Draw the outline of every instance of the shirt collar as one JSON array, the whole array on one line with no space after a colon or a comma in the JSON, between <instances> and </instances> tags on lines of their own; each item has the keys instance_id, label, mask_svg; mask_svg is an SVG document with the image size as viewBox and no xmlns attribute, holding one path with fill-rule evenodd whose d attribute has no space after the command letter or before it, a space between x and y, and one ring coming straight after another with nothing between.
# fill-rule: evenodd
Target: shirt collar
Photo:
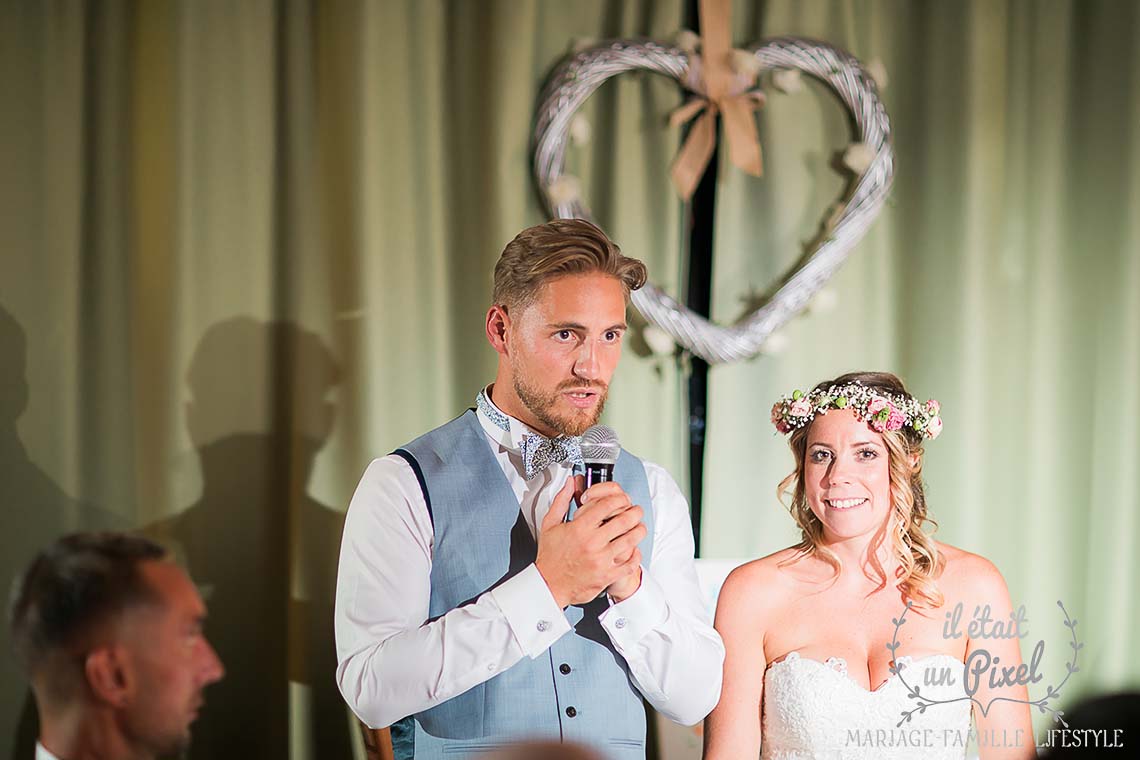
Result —
<instances>
[{"instance_id":1,"label":"shirt collar","mask_svg":"<svg viewBox=\"0 0 1140 760\"><path fill-rule=\"evenodd\" d=\"M516 453L520 453L524 436L539 434L524 423L500 410L491 399L490 392L493 386L489 384L477 394L476 401L477 417L488 436L497 442L504 448Z\"/></svg>"},{"instance_id":2,"label":"shirt collar","mask_svg":"<svg viewBox=\"0 0 1140 760\"><path fill-rule=\"evenodd\" d=\"M489 384L478 393L475 400L477 417L486 434L504 448L521 456L523 438L532 435L542 435L522 422L499 409L491 399L490 391L493 386Z\"/></svg>"},{"instance_id":3,"label":"shirt collar","mask_svg":"<svg viewBox=\"0 0 1140 760\"><path fill-rule=\"evenodd\" d=\"M37 740L35 750L35 760L61 760L48 750Z\"/></svg>"},{"instance_id":4,"label":"shirt collar","mask_svg":"<svg viewBox=\"0 0 1140 760\"><path fill-rule=\"evenodd\" d=\"M488 424L502 432L509 433L511 418L500 410L491 400L488 392L492 386L489 385L479 391L475 399L476 407L480 422L484 423L484 428Z\"/></svg>"}]
</instances>

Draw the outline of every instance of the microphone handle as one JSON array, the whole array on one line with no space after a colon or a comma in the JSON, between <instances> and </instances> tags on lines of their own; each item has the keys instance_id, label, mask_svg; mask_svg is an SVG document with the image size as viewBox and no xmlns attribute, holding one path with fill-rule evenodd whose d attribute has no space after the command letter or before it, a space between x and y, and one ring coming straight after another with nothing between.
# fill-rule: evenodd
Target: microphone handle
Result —
<instances>
[{"instance_id":1,"label":"microphone handle","mask_svg":"<svg viewBox=\"0 0 1140 760\"><path fill-rule=\"evenodd\" d=\"M597 483L609 482L613 480L613 476L614 464L602 462L585 462L585 485L587 489Z\"/></svg>"},{"instance_id":2,"label":"microphone handle","mask_svg":"<svg viewBox=\"0 0 1140 760\"><path fill-rule=\"evenodd\" d=\"M613 474L614 464L602 462L585 462L585 487L588 488L596 483L608 482L613 480ZM564 518L564 522L572 520L577 510L578 505L576 499L572 499L567 514Z\"/></svg>"},{"instance_id":3,"label":"microphone handle","mask_svg":"<svg viewBox=\"0 0 1140 760\"><path fill-rule=\"evenodd\" d=\"M614 464L603 462L584 462L585 468L585 484L587 489L594 484L599 483L609 482L613 480L613 476ZM596 599L606 599L606 592L603 590Z\"/></svg>"}]
</instances>

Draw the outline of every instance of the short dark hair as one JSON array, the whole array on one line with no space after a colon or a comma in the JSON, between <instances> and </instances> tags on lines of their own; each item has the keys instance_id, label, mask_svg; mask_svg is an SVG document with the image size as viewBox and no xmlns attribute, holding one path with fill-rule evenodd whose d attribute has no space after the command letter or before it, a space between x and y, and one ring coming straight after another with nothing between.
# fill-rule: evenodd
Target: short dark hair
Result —
<instances>
[{"instance_id":1,"label":"short dark hair","mask_svg":"<svg viewBox=\"0 0 1140 760\"><path fill-rule=\"evenodd\" d=\"M585 219L560 219L522 230L504 249L494 271L493 303L511 308L521 308L529 304L547 282L565 275L600 273L614 277L622 283L627 299L631 291L641 288L647 280L647 269L641 261L623 255L619 247L600 228Z\"/></svg>"},{"instance_id":2,"label":"short dark hair","mask_svg":"<svg viewBox=\"0 0 1140 760\"><path fill-rule=\"evenodd\" d=\"M27 675L33 678L53 653L80 654L95 628L135 605L158 602L158 598L139 571L140 562L167 559L168 553L164 547L144 537L110 532L68 534L40 551L13 586L9 619L15 653Z\"/></svg>"}]
</instances>

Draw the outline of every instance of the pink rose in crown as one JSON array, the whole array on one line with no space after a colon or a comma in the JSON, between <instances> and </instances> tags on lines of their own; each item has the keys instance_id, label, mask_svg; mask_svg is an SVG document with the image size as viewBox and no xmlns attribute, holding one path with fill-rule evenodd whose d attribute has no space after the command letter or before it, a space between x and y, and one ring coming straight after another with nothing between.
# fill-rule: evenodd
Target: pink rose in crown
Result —
<instances>
[{"instance_id":1,"label":"pink rose in crown","mask_svg":"<svg viewBox=\"0 0 1140 760\"><path fill-rule=\"evenodd\" d=\"M926 402L925 407L926 411L931 415L935 416L939 415L940 411L940 406L939 402L933 399L930 399Z\"/></svg>"},{"instance_id":2,"label":"pink rose in crown","mask_svg":"<svg viewBox=\"0 0 1140 760\"><path fill-rule=\"evenodd\" d=\"M905 416L898 410L892 407L891 407L886 425L887 430L898 430L902 428L905 423Z\"/></svg>"},{"instance_id":3,"label":"pink rose in crown","mask_svg":"<svg viewBox=\"0 0 1140 760\"><path fill-rule=\"evenodd\" d=\"M935 416L930 419L927 425L925 432L927 437L932 440L936 438L941 432L943 425L940 416Z\"/></svg>"},{"instance_id":4,"label":"pink rose in crown","mask_svg":"<svg viewBox=\"0 0 1140 760\"><path fill-rule=\"evenodd\" d=\"M771 407L770 419L773 424L777 423L782 417L782 402L777 402Z\"/></svg>"},{"instance_id":5,"label":"pink rose in crown","mask_svg":"<svg viewBox=\"0 0 1140 760\"><path fill-rule=\"evenodd\" d=\"M873 430L880 433L885 432L886 428L886 421L881 419L877 416L868 417L868 425Z\"/></svg>"},{"instance_id":6,"label":"pink rose in crown","mask_svg":"<svg viewBox=\"0 0 1140 760\"><path fill-rule=\"evenodd\" d=\"M773 424L779 433L788 433L792 428L785 422L783 414L783 402L778 402L772 406L770 419Z\"/></svg>"},{"instance_id":7,"label":"pink rose in crown","mask_svg":"<svg viewBox=\"0 0 1140 760\"><path fill-rule=\"evenodd\" d=\"M876 414L886 408L887 408L887 401L881 397L874 397L868 404L867 410L869 414Z\"/></svg>"},{"instance_id":8,"label":"pink rose in crown","mask_svg":"<svg viewBox=\"0 0 1140 760\"><path fill-rule=\"evenodd\" d=\"M811 411L811 405L806 399L802 398L792 403L790 408L790 412L793 416L802 417L806 417L810 415Z\"/></svg>"}]
</instances>

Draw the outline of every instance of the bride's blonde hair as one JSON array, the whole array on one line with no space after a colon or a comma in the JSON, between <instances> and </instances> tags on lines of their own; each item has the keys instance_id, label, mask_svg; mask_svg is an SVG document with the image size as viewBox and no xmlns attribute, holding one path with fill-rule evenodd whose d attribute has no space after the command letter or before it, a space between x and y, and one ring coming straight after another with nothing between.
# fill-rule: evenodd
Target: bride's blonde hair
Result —
<instances>
[{"instance_id":1,"label":"bride's blonde hair","mask_svg":"<svg viewBox=\"0 0 1140 760\"><path fill-rule=\"evenodd\" d=\"M946 562L924 526L928 523L935 529L938 524L928 516L922 476L923 435L907 425L898 430L884 430L881 434L888 451L889 481L892 514L876 537L870 556L871 566L881 579L880 589L886 586L888 579L875 550L886 540L888 530L891 551L900 563L895 573L903 597L921 607L940 607L945 599L935 583ZM791 561L803 556L817 556L832 566L837 574L842 566L839 557L822 543L823 525L807 503L804 473L809 424L793 431L788 440L795 459L795 470L779 483L776 495L783 504L785 494L791 494L791 503L785 505L801 530L801 538ZM899 378L889 373L848 373L815 386L817 390L857 383L874 390L897 396L912 398Z\"/></svg>"}]
</instances>

